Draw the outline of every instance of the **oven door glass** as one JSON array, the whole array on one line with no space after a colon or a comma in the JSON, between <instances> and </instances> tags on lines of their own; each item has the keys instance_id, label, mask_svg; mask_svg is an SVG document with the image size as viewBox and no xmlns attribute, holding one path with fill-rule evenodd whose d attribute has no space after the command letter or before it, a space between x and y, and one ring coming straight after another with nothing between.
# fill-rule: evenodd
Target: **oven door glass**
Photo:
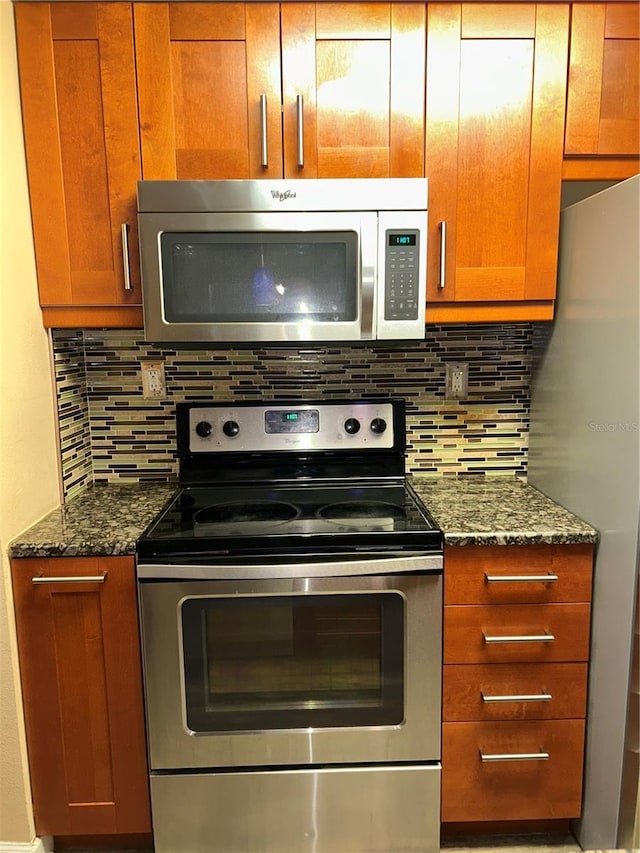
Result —
<instances>
[{"instance_id":1,"label":"oven door glass","mask_svg":"<svg viewBox=\"0 0 640 853\"><path fill-rule=\"evenodd\" d=\"M335 727L400 725L404 720L404 597L396 592L375 593L317 594L186 598L181 605L186 723L189 730L199 733Z\"/></svg>"}]
</instances>

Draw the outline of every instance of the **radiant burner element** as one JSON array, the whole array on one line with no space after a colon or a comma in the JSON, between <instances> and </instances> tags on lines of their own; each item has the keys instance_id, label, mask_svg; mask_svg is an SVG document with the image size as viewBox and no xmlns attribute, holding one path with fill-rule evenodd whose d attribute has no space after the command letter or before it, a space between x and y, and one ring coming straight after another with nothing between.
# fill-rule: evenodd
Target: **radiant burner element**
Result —
<instances>
[{"instance_id":1,"label":"radiant burner element","mask_svg":"<svg viewBox=\"0 0 640 853\"><path fill-rule=\"evenodd\" d=\"M331 504L321 508L317 513L320 517L328 520L342 522L369 520L399 519L404 517L404 512L402 508L385 502L365 501L351 501Z\"/></svg>"},{"instance_id":2,"label":"radiant burner element","mask_svg":"<svg viewBox=\"0 0 640 853\"><path fill-rule=\"evenodd\" d=\"M262 501L248 502L243 501L210 506L196 512L193 519L195 524L260 522L265 521L289 521L299 516L299 510L292 505L280 502Z\"/></svg>"}]
</instances>

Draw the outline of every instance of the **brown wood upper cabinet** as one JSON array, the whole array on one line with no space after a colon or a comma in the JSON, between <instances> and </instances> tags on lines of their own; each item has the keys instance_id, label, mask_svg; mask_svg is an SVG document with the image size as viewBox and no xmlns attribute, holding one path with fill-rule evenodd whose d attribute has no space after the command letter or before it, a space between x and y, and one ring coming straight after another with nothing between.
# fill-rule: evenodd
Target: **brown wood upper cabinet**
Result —
<instances>
[{"instance_id":1,"label":"brown wood upper cabinet","mask_svg":"<svg viewBox=\"0 0 640 853\"><path fill-rule=\"evenodd\" d=\"M637 2L627 3L577 3L572 8L571 27L571 38L565 145L565 155L596 155L605 157L640 154L640 6Z\"/></svg>"},{"instance_id":2,"label":"brown wood upper cabinet","mask_svg":"<svg viewBox=\"0 0 640 853\"><path fill-rule=\"evenodd\" d=\"M429 240L427 322L442 322L473 320L531 320L552 318L555 293L569 31L569 6L565 4L434 3L428 6L426 133L426 173L429 178Z\"/></svg>"},{"instance_id":3,"label":"brown wood upper cabinet","mask_svg":"<svg viewBox=\"0 0 640 853\"><path fill-rule=\"evenodd\" d=\"M131 4L124 3L55 3L19 3L15 9L23 118L39 291L46 325L74 326L89 325L141 325L140 296L135 194L140 168ZM123 256L129 250L128 264Z\"/></svg>"},{"instance_id":4,"label":"brown wood upper cabinet","mask_svg":"<svg viewBox=\"0 0 640 853\"><path fill-rule=\"evenodd\" d=\"M177 3L134 3L134 12L143 173L144 179L422 176L424 172L424 101L425 9L422 4L358 3Z\"/></svg>"}]
</instances>

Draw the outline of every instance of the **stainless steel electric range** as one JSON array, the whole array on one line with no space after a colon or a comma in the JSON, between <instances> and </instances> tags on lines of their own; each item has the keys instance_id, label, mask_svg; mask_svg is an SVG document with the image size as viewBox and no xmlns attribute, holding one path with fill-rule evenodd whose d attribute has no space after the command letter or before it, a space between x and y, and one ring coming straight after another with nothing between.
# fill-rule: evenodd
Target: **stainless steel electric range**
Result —
<instances>
[{"instance_id":1,"label":"stainless steel electric range","mask_svg":"<svg viewBox=\"0 0 640 853\"><path fill-rule=\"evenodd\" d=\"M194 402L177 405L177 426L181 484L178 493L140 539L137 552L154 834L157 853L380 853L439 851L442 591L442 535L405 480L405 414L402 400L251 403Z\"/></svg>"}]
</instances>

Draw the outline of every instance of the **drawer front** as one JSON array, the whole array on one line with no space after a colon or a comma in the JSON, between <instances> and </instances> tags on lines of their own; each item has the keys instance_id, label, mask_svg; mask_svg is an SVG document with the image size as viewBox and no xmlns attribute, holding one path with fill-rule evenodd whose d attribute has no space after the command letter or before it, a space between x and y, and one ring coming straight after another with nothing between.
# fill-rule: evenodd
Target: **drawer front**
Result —
<instances>
[{"instance_id":1,"label":"drawer front","mask_svg":"<svg viewBox=\"0 0 640 853\"><path fill-rule=\"evenodd\" d=\"M445 548L445 604L481 604L587 602L591 599L593 545L562 546L532 545L528 546L475 546Z\"/></svg>"},{"instance_id":2,"label":"drawer front","mask_svg":"<svg viewBox=\"0 0 640 853\"><path fill-rule=\"evenodd\" d=\"M556 719L569 719L584 718L586 710L587 663L564 663L548 664L526 663L522 664L448 665L444 667L443 680L443 718L445 722L470 721Z\"/></svg>"},{"instance_id":3,"label":"drawer front","mask_svg":"<svg viewBox=\"0 0 640 853\"><path fill-rule=\"evenodd\" d=\"M579 720L465 723L445 723L443 729L442 821L471 821L549 819L574 818L580 816L581 804L583 760L584 722ZM483 754L485 759L501 757L503 760L483 760Z\"/></svg>"},{"instance_id":4,"label":"drawer front","mask_svg":"<svg viewBox=\"0 0 640 853\"><path fill-rule=\"evenodd\" d=\"M556 661L583 662L588 660L589 644L590 604L467 606L449 606L444 608L444 663L551 662Z\"/></svg>"}]
</instances>

